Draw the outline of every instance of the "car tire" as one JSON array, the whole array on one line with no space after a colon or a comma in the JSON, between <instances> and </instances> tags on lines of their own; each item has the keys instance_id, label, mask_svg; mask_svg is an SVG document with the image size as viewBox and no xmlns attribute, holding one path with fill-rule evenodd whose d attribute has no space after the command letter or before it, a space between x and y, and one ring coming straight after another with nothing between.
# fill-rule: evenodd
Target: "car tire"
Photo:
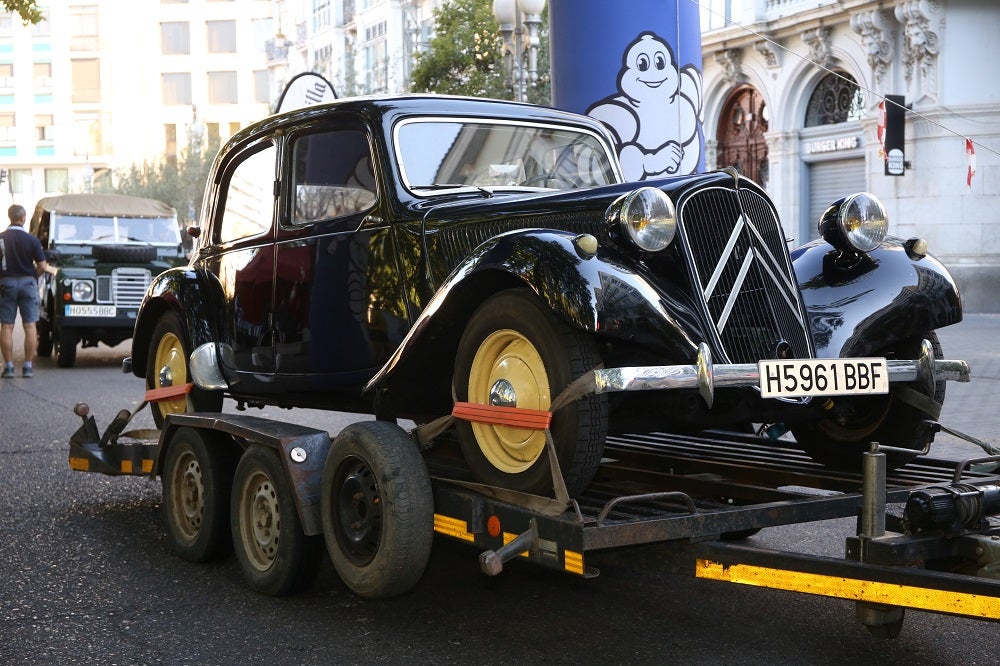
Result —
<instances>
[{"instance_id":1,"label":"car tire","mask_svg":"<svg viewBox=\"0 0 1000 666\"><path fill-rule=\"evenodd\" d=\"M501 384L508 389L514 406L547 411L551 403L567 385L601 363L598 347L593 338L562 322L528 289L513 289L498 293L485 301L473 314L461 338L455 362L454 390L457 400L490 405L491 389ZM459 421L457 425L463 455L475 478L481 483L539 495L552 494L554 486L549 457L546 452L545 433L506 426ZM561 408L553 417L550 430L565 483L570 496L579 494L591 481L600 463L608 427L608 405L606 396L589 394Z\"/></svg>"},{"instance_id":2,"label":"car tire","mask_svg":"<svg viewBox=\"0 0 1000 666\"><path fill-rule=\"evenodd\" d=\"M59 332L57 353L57 366L63 368L70 368L75 365L79 336L76 329L68 327L62 327Z\"/></svg>"},{"instance_id":3,"label":"car tire","mask_svg":"<svg viewBox=\"0 0 1000 666\"><path fill-rule=\"evenodd\" d=\"M173 553L183 559L194 562L214 561L228 554L232 549L229 515L230 493L239 452L229 438L214 432L183 427L177 430L170 440L161 471L164 519L166 524L168 545Z\"/></svg>"},{"instance_id":4,"label":"car tire","mask_svg":"<svg viewBox=\"0 0 1000 666\"><path fill-rule=\"evenodd\" d=\"M109 245L93 245L92 254L97 261L123 263L147 263L157 260L157 248L152 246Z\"/></svg>"},{"instance_id":5,"label":"car tire","mask_svg":"<svg viewBox=\"0 0 1000 666\"><path fill-rule=\"evenodd\" d=\"M894 447L914 450L913 454L892 452L886 455L887 469L896 469L913 460L934 435L922 427L922 422L934 417L895 397L891 389L888 395L845 398L834 398L834 408L838 414L837 418L825 418L793 426L791 430L797 442L812 459L834 469L855 472L860 471L862 464L862 454L869 451L872 442ZM874 354L888 358L914 359L919 356L922 339L927 339L931 344L936 358L942 358L942 347L935 332L929 332L922 336L902 341ZM946 382L942 380L935 383L932 395L917 381L903 385L932 398L939 405L944 403Z\"/></svg>"},{"instance_id":6,"label":"car tire","mask_svg":"<svg viewBox=\"0 0 1000 666\"><path fill-rule=\"evenodd\" d=\"M148 390L182 385L190 382L189 358L191 351L185 331L177 314L171 310L161 316L153 330L148 351L146 371L146 386ZM219 412L222 408L223 397L221 392L204 390L194 386L186 396L151 403L151 410L155 424L159 429L162 425L167 414L191 411Z\"/></svg>"},{"instance_id":7,"label":"car tire","mask_svg":"<svg viewBox=\"0 0 1000 666\"><path fill-rule=\"evenodd\" d=\"M235 553L245 578L252 589L261 593L276 596L284 596L304 589L314 578L322 561L323 541L320 536L308 536L304 534L289 481L276 451L268 447L257 444L249 447L242 455L236 469L232 487L230 510L231 535Z\"/></svg>"},{"instance_id":8,"label":"car tire","mask_svg":"<svg viewBox=\"0 0 1000 666\"><path fill-rule=\"evenodd\" d=\"M41 357L50 357L54 347L51 322L51 318L47 320L43 318L39 318L37 325L37 354Z\"/></svg>"},{"instance_id":9,"label":"car tire","mask_svg":"<svg viewBox=\"0 0 1000 666\"><path fill-rule=\"evenodd\" d=\"M429 474L417 447L408 434L395 424L383 421L368 421L351 424L335 438L323 469L321 517L328 554L341 580L357 595L367 598L384 598L399 595L411 589L421 578L429 559L433 538L433 497Z\"/></svg>"}]
</instances>

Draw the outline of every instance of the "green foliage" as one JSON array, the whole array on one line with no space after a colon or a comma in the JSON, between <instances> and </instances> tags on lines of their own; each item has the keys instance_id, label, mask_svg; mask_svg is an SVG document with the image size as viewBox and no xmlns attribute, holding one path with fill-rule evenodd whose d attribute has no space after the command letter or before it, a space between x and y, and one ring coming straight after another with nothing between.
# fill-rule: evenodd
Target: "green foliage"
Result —
<instances>
[{"instance_id":1,"label":"green foliage","mask_svg":"<svg viewBox=\"0 0 1000 666\"><path fill-rule=\"evenodd\" d=\"M18 14L25 24L37 24L43 19L43 15L37 6L36 0L0 0L5 10Z\"/></svg>"},{"instance_id":2,"label":"green foliage","mask_svg":"<svg viewBox=\"0 0 1000 666\"><path fill-rule=\"evenodd\" d=\"M132 165L118 171L111 177L95 179L94 191L139 196L163 201L176 209L179 223L182 228L194 224L200 211L206 185L213 158L220 146L216 139L203 151L184 151L175 161L164 158Z\"/></svg>"},{"instance_id":3,"label":"green foliage","mask_svg":"<svg viewBox=\"0 0 1000 666\"><path fill-rule=\"evenodd\" d=\"M418 54L411 78L411 89L416 92L427 92L507 99L514 97L504 81L503 43L498 24L492 14L492 0L449 0L435 10L435 33L426 52ZM538 67L540 75L538 85L528 91L529 101L549 105L551 97L549 75L547 11L541 29Z\"/></svg>"}]
</instances>

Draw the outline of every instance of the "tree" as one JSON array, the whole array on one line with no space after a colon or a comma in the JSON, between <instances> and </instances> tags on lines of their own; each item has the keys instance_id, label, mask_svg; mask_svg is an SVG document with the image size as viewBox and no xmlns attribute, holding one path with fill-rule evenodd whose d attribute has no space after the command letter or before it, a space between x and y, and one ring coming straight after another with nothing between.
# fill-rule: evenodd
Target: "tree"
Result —
<instances>
[{"instance_id":1,"label":"tree","mask_svg":"<svg viewBox=\"0 0 1000 666\"><path fill-rule=\"evenodd\" d=\"M183 151L175 161L164 156L156 160L135 164L102 178L95 180L94 191L132 195L159 200L176 208L179 225L184 228L193 224L200 209L213 158L220 146L217 139L211 142L205 151Z\"/></svg>"},{"instance_id":2,"label":"tree","mask_svg":"<svg viewBox=\"0 0 1000 666\"><path fill-rule=\"evenodd\" d=\"M24 23L29 24L38 24L43 18L42 12L38 9L36 0L0 0L0 4L8 11L18 14Z\"/></svg>"},{"instance_id":3,"label":"tree","mask_svg":"<svg viewBox=\"0 0 1000 666\"><path fill-rule=\"evenodd\" d=\"M427 51L418 54L411 78L412 91L509 99L514 97L504 82L503 44L498 24L492 15L492 0L448 0L435 10L435 31ZM529 101L548 105L551 99L548 51L548 27L546 10L540 32L540 44L538 64L539 80L535 87L528 90Z\"/></svg>"}]
</instances>

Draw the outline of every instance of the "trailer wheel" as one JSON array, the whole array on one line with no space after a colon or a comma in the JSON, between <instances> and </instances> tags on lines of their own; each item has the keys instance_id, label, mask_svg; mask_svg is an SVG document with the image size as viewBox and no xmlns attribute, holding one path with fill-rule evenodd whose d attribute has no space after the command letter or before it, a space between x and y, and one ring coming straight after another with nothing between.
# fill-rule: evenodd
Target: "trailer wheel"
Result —
<instances>
[{"instance_id":1,"label":"trailer wheel","mask_svg":"<svg viewBox=\"0 0 1000 666\"><path fill-rule=\"evenodd\" d=\"M322 540L317 536L308 536L304 534L287 477L275 450L261 445L253 445L244 452L236 469L232 490L230 509L230 522L234 549L244 575L250 586L258 592L275 596L287 595L303 589L315 577L322 559Z\"/></svg>"},{"instance_id":2,"label":"trailer wheel","mask_svg":"<svg viewBox=\"0 0 1000 666\"><path fill-rule=\"evenodd\" d=\"M460 341L455 363L454 388L457 399L474 403L548 410L552 402L567 385L600 363L600 355L594 340L557 319L542 302L527 289L513 289L498 293L483 303L474 313ZM507 426L459 421L457 425L463 455L477 480L483 483L534 494L550 494L554 486L544 432ZM591 481L599 465L608 428L608 405L606 396L589 394L562 408L554 415L550 430L566 485L571 496L580 493Z\"/></svg>"},{"instance_id":3,"label":"trailer wheel","mask_svg":"<svg viewBox=\"0 0 1000 666\"><path fill-rule=\"evenodd\" d=\"M172 552L183 559L194 562L205 562L218 559L230 552L232 544L229 527L229 500L236 461L232 442L216 434L185 427L177 430L170 440L162 468L163 507L169 546Z\"/></svg>"},{"instance_id":4,"label":"trailer wheel","mask_svg":"<svg viewBox=\"0 0 1000 666\"><path fill-rule=\"evenodd\" d=\"M797 424L791 429L795 439L811 458L832 468L850 471L859 471L862 463L862 454L869 450L871 442L878 442L883 445L914 450L913 454L888 453L886 457L887 469L892 470L902 466L914 459L932 436L921 429L921 422L932 417L915 407L893 397L891 390L889 394L883 395L834 399L834 415L805 424ZM878 353L888 358L912 359L918 357L922 339L928 339L937 358L943 358L942 347L935 332L929 332L920 337L902 341ZM945 399L946 381L937 381L930 397L940 405ZM917 381L905 385L923 394L927 390Z\"/></svg>"},{"instance_id":5,"label":"trailer wheel","mask_svg":"<svg viewBox=\"0 0 1000 666\"><path fill-rule=\"evenodd\" d=\"M155 389L186 384L191 381L188 363L189 356L191 351L178 315L172 311L167 311L157 322L150 342L146 373L146 389ZM188 411L189 402L194 411L221 412L223 398L220 392L202 390L195 386L188 395L152 403L150 407L156 427L162 427L166 415L173 413L182 413Z\"/></svg>"},{"instance_id":6,"label":"trailer wheel","mask_svg":"<svg viewBox=\"0 0 1000 666\"><path fill-rule=\"evenodd\" d=\"M323 470L322 501L321 515L327 550L334 566L346 586L361 597L384 598L401 594L412 588L421 577L428 561L433 538L433 499L430 480L424 461L412 439L396 424L380 421L369 421L351 424L335 438Z\"/></svg>"}]
</instances>

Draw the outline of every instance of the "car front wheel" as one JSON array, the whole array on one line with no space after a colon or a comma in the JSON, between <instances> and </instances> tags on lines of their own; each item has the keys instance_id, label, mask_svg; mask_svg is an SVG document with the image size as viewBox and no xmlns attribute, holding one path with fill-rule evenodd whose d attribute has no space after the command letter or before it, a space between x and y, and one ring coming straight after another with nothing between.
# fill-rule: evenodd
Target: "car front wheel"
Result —
<instances>
[{"instance_id":1,"label":"car front wheel","mask_svg":"<svg viewBox=\"0 0 1000 666\"><path fill-rule=\"evenodd\" d=\"M528 289L514 289L498 293L484 302L473 315L461 339L455 363L454 390L458 401L495 406L517 407L547 411L560 392L574 380L599 365L600 358L596 343L591 337L562 322ZM544 432L511 426L459 421L458 428L463 456L479 482L533 494L550 494L554 486ZM570 495L576 495L590 483L600 462L608 425L607 397L589 394L567 405L554 414L550 429L562 474Z\"/></svg>"}]
</instances>

